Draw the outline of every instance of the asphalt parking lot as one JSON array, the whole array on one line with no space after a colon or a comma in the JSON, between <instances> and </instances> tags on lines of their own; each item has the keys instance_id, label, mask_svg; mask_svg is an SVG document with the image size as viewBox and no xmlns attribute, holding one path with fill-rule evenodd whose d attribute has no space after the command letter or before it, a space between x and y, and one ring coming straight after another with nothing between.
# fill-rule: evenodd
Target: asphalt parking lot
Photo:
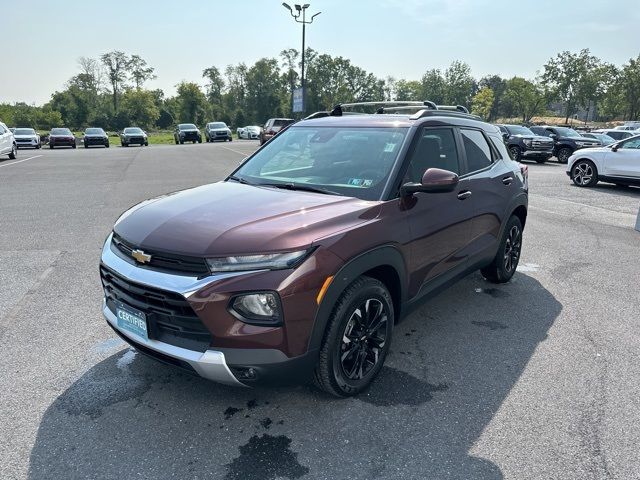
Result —
<instances>
[{"instance_id":1,"label":"asphalt parking lot","mask_svg":"<svg viewBox=\"0 0 640 480\"><path fill-rule=\"evenodd\" d=\"M476 273L430 300L395 329L391 354L380 378L364 396L338 401L305 386L282 389L233 389L190 376L136 354L114 335L102 318L98 262L102 244L117 216L132 204L152 196L218 180L258 146L256 141L235 141L231 143L98 149L20 151L19 160L0 162L0 479L220 478L225 479L541 479L640 479L640 384L639 339L640 233L633 230L640 202L640 188L624 188L603 184L591 190L574 187L559 164L529 164L531 195L521 263L513 282L498 286L487 283Z\"/></svg>"}]
</instances>

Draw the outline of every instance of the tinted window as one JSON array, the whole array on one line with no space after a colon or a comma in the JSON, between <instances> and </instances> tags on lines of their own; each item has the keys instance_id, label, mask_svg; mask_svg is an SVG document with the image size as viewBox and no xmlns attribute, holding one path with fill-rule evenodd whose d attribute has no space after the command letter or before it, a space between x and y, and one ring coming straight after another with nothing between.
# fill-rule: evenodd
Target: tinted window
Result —
<instances>
[{"instance_id":1,"label":"tinted window","mask_svg":"<svg viewBox=\"0 0 640 480\"><path fill-rule=\"evenodd\" d=\"M179 129L183 130L192 129L197 129L197 127L193 124L180 124L179 127Z\"/></svg>"},{"instance_id":2,"label":"tinted window","mask_svg":"<svg viewBox=\"0 0 640 480\"><path fill-rule=\"evenodd\" d=\"M488 167L492 162L491 149L484 136L480 131L465 129L461 129L462 137L467 159L467 164L469 172L473 172Z\"/></svg>"},{"instance_id":3,"label":"tinted window","mask_svg":"<svg viewBox=\"0 0 640 480\"><path fill-rule=\"evenodd\" d=\"M537 135L545 136L549 136L551 132L550 132L545 129L541 127L532 127L529 129Z\"/></svg>"},{"instance_id":4,"label":"tinted window","mask_svg":"<svg viewBox=\"0 0 640 480\"><path fill-rule=\"evenodd\" d=\"M210 123L209 126L210 129L214 129L227 128L227 126L225 123L221 122L213 122L215 123ZM195 126L192 127L195 128Z\"/></svg>"},{"instance_id":5,"label":"tinted window","mask_svg":"<svg viewBox=\"0 0 640 480\"><path fill-rule=\"evenodd\" d=\"M606 134L617 140L619 140L627 138L630 136L627 132L623 131L611 131Z\"/></svg>"},{"instance_id":6,"label":"tinted window","mask_svg":"<svg viewBox=\"0 0 640 480\"><path fill-rule=\"evenodd\" d=\"M105 134L104 131L100 128L87 128L85 132L85 134L92 135L101 135Z\"/></svg>"},{"instance_id":7,"label":"tinted window","mask_svg":"<svg viewBox=\"0 0 640 480\"><path fill-rule=\"evenodd\" d=\"M71 131L67 128L54 128L51 130L51 134L54 135L72 135Z\"/></svg>"},{"instance_id":8,"label":"tinted window","mask_svg":"<svg viewBox=\"0 0 640 480\"><path fill-rule=\"evenodd\" d=\"M293 123L293 120L285 119L275 119L273 122L273 126L285 126L290 124Z\"/></svg>"},{"instance_id":9,"label":"tinted window","mask_svg":"<svg viewBox=\"0 0 640 480\"><path fill-rule=\"evenodd\" d=\"M125 128L124 133L127 134L141 134L142 132L143 131L139 128L135 127L131 127L129 128Z\"/></svg>"},{"instance_id":10,"label":"tinted window","mask_svg":"<svg viewBox=\"0 0 640 480\"><path fill-rule=\"evenodd\" d=\"M510 134L515 135L532 135L533 133L529 128L521 126L515 125L511 125L508 127Z\"/></svg>"},{"instance_id":11,"label":"tinted window","mask_svg":"<svg viewBox=\"0 0 640 480\"><path fill-rule=\"evenodd\" d=\"M459 173L458 154L453 130L448 128L424 129L412 154L410 162L403 183L409 182L420 183L423 175L426 170L430 168L437 168L451 171L455 173Z\"/></svg>"}]
</instances>

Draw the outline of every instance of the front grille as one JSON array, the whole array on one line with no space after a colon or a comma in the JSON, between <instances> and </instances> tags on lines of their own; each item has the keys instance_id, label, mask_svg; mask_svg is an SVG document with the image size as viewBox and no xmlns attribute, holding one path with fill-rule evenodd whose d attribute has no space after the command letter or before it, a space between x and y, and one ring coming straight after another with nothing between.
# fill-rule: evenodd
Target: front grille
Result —
<instances>
[{"instance_id":1,"label":"front grille","mask_svg":"<svg viewBox=\"0 0 640 480\"><path fill-rule=\"evenodd\" d=\"M215 135L218 136L224 136L226 137L228 135L227 132L215 132Z\"/></svg>"},{"instance_id":2,"label":"front grille","mask_svg":"<svg viewBox=\"0 0 640 480\"><path fill-rule=\"evenodd\" d=\"M531 148L534 150L552 150L553 148L554 143L551 141L538 140L534 140L533 139Z\"/></svg>"},{"instance_id":3,"label":"front grille","mask_svg":"<svg viewBox=\"0 0 640 480\"><path fill-rule=\"evenodd\" d=\"M145 313L148 323L149 338L187 349L204 352L210 344L212 339L210 332L202 323L186 299L178 293L158 289L130 281L109 268L101 265L100 271L107 307L116 315L115 301L121 302Z\"/></svg>"},{"instance_id":4,"label":"front grille","mask_svg":"<svg viewBox=\"0 0 640 480\"><path fill-rule=\"evenodd\" d=\"M150 250L143 248L144 252L152 256L150 262L144 265L138 265L144 268L150 268L176 274L195 276L200 277L211 273L204 258L172 254ZM115 234L114 233L112 242L116 249L124 255L128 261L134 260L131 255L133 250L138 248Z\"/></svg>"}]
</instances>

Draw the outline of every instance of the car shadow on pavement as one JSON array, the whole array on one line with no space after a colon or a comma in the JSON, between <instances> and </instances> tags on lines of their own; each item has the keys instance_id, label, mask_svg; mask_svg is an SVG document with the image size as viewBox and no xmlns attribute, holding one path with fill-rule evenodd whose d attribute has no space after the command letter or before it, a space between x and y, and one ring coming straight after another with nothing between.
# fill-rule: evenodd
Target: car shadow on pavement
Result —
<instances>
[{"instance_id":1,"label":"car shadow on pavement","mask_svg":"<svg viewBox=\"0 0 640 480\"><path fill-rule=\"evenodd\" d=\"M491 434L487 451L500 454L500 445L525 421L517 410L511 421L490 425L561 310L561 304L534 277L518 272L510 283L497 286L485 282L479 274L473 274L427 302L395 328L391 354L380 376L368 391L352 399L334 399L307 386L282 388L246 389L226 387L175 370L125 348L92 367L56 399L42 417L30 458L29 479L59 478L214 478L251 480L288 478L337 479L406 478L501 479L505 475L493 460L472 454L488 430Z\"/></svg>"}]
</instances>

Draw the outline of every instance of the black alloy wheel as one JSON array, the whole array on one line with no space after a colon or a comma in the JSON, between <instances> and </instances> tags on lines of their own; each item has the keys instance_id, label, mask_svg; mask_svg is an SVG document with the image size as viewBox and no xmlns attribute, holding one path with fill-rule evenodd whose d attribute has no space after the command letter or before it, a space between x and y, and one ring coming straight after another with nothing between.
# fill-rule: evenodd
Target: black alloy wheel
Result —
<instances>
[{"instance_id":1,"label":"black alloy wheel","mask_svg":"<svg viewBox=\"0 0 640 480\"><path fill-rule=\"evenodd\" d=\"M513 225L510 229L505 243L504 254L504 265L505 271L512 274L517 267L520 256L522 244L522 232L519 225Z\"/></svg>"},{"instance_id":2,"label":"black alloy wheel","mask_svg":"<svg viewBox=\"0 0 640 480\"><path fill-rule=\"evenodd\" d=\"M390 346L394 320L393 302L385 285L378 280L368 277L360 277L345 290L338 300L330 317L315 373L315 384L330 394L340 397L355 395L367 387L381 370Z\"/></svg>"},{"instance_id":3,"label":"black alloy wheel","mask_svg":"<svg viewBox=\"0 0 640 480\"><path fill-rule=\"evenodd\" d=\"M521 152L519 147L514 145L509 147L509 153L511 157L511 159L515 161L519 161L520 159Z\"/></svg>"}]
</instances>

